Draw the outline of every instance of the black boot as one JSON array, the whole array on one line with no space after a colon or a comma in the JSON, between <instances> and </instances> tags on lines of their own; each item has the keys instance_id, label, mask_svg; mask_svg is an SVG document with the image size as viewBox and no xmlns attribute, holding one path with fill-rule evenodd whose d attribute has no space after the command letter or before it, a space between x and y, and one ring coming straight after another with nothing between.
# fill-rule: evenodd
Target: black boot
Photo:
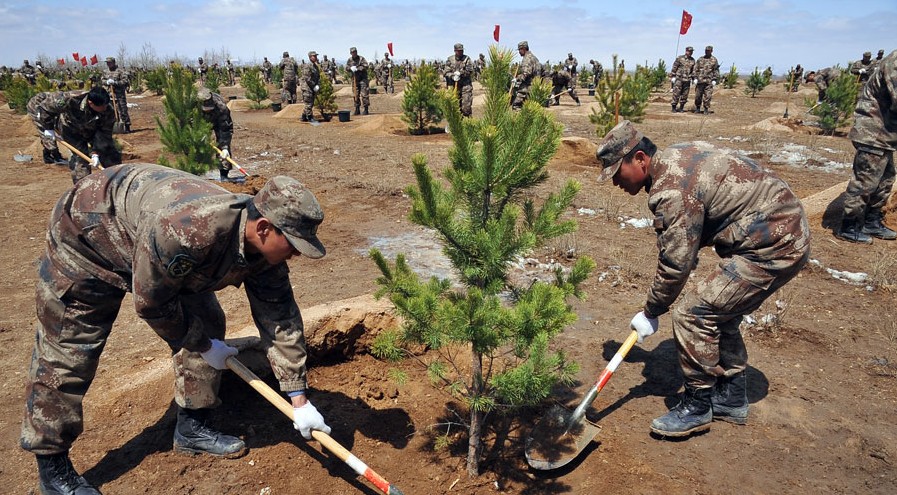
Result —
<instances>
[{"instance_id":1,"label":"black boot","mask_svg":"<svg viewBox=\"0 0 897 495\"><path fill-rule=\"evenodd\" d=\"M99 491L92 486L81 476L77 472L72 465L67 452L59 454L51 455L36 455L39 474L40 491L44 495L102 495Z\"/></svg>"},{"instance_id":2,"label":"black boot","mask_svg":"<svg viewBox=\"0 0 897 495\"><path fill-rule=\"evenodd\" d=\"M186 409L178 407L177 423L174 435L173 446L175 451L192 454L205 453L230 458L242 456L246 451L245 443L239 438L220 433L206 426L209 409Z\"/></svg>"},{"instance_id":3,"label":"black boot","mask_svg":"<svg viewBox=\"0 0 897 495\"><path fill-rule=\"evenodd\" d=\"M712 418L711 396L712 388L693 388L687 385L683 397L680 402L665 415L653 420L651 426L651 430L658 435L673 437L681 437L709 429Z\"/></svg>"},{"instance_id":4,"label":"black boot","mask_svg":"<svg viewBox=\"0 0 897 495\"><path fill-rule=\"evenodd\" d=\"M671 104L672 108L672 113L676 113L677 111L677 107L675 103L673 103Z\"/></svg>"},{"instance_id":5,"label":"black boot","mask_svg":"<svg viewBox=\"0 0 897 495\"><path fill-rule=\"evenodd\" d=\"M304 122L308 122L309 120L308 116L306 114L302 114L301 117L301 121Z\"/></svg>"},{"instance_id":6,"label":"black boot","mask_svg":"<svg viewBox=\"0 0 897 495\"><path fill-rule=\"evenodd\" d=\"M681 103L679 106L678 111L679 113L683 113L684 111L684 103Z\"/></svg>"},{"instance_id":7,"label":"black boot","mask_svg":"<svg viewBox=\"0 0 897 495\"><path fill-rule=\"evenodd\" d=\"M712 410L713 419L721 420L737 424L743 425L747 423L749 408L749 403L747 398L746 381L746 376L743 371L733 376L719 378L713 389L711 396Z\"/></svg>"},{"instance_id":8,"label":"black boot","mask_svg":"<svg viewBox=\"0 0 897 495\"><path fill-rule=\"evenodd\" d=\"M43 151L43 160L45 164L51 164L55 163L55 160L53 159L51 150L45 149Z\"/></svg>"},{"instance_id":9,"label":"black boot","mask_svg":"<svg viewBox=\"0 0 897 495\"><path fill-rule=\"evenodd\" d=\"M129 123L125 124L125 133L131 133L131 125L132 124Z\"/></svg>"},{"instance_id":10,"label":"black boot","mask_svg":"<svg viewBox=\"0 0 897 495\"><path fill-rule=\"evenodd\" d=\"M229 180L229 171L225 169L219 169L220 175L220 181L225 182Z\"/></svg>"},{"instance_id":11,"label":"black boot","mask_svg":"<svg viewBox=\"0 0 897 495\"><path fill-rule=\"evenodd\" d=\"M356 105L354 111L354 115L360 115L360 106L358 105Z\"/></svg>"},{"instance_id":12,"label":"black boot","mask_svg":"<svg viewBox=\"0 0 897 495\"><path fill-rule=\"evenodd\" d=\"M862 233L884 240L893 240L897 239L897 233L883 224L883 215L881 211L868 211L865 217L864 224L862 228Z\"/></svg>"},{"instance_id":13,"label":"black boot","mask_svg":"<svg viewBox=\"0 0 897 495\"><path fill-rule=\"evenodd\" d=\"M835 232L835 236L841 239L857 243L868 244L872 244L872 239L870 236L863 232L864 228L860 226L860 222L855 219L844 217L839 230Z\"/></svg>"},{"instance_id":14,"label":"black boot","mask_svg":"<svg viewBox=\"0 0 897 495\"><path fill-rule=\"evenodd\" d=\"M369 110L367 105L365 105L363 110L362 115L369 115Z\"/></svg>"}]
</instances>

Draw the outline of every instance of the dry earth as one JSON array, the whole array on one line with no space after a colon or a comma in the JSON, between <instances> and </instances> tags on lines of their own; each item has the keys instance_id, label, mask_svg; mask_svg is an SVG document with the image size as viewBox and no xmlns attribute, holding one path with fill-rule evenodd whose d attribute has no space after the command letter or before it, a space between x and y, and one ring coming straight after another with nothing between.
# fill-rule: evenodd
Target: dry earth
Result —
<instances>
[{"instance_id":1,"label":"dry earth","mask_svg":"<svg viewBox=\"0 0 897 495\"><path fill-rule=\"evenodd\" d=\"M668 94L654 95L642 128L660 146L696 139L747 153L782 176L806 202L813 228L813 263L753 316L758 320L774 315L778 323L744 329L751 358L749 377L752 412L748 427L715 422L708 433L680 442L651 438L647 424L669 406L681 382L668 318L663 318L661 332L633 350L588 413L604 430L582 456L560 472L539 472L527 468L521 445L539 417L539 409L496 420L480 478L468 479L465 470L466 441L452 400L429 386L423 373L410 363L403 365L413 379L400 386L388 380L390 366L367 355L363 344L327 353L328 339L322 339L310 363L313 400L333 428L332 436L407 494L780 493L897 493L897 328L894 290L897 285L897 242L859 246L836 240L831 234L854 150L844 135L822 136L800 122L803 96L816 94L808 87L790 102L791 121L782 119L786 97L778 85L751 99L737 90L718 90L712 115L670 114ZM127 298L85 403L85 431L70 453L76 468L106 493L195 494L379 493L315 442L305 443L280 414L234 375L225 376L216 423L223 431L243 436L252 451L236 461L173 454L172 382L166 345L136 316ZM265 177L286 173L301 179L316 192L328 216L319 233L329 252L325 259L292 261L295 294L307 314L374 291L377 271L365 253L375 244L387 252L405 251L422 268L436 274L445 269L429 234L407 220L409 202L402 190L413 181L409 156L421 151L438 170L446 166L450 135L408 137L399 118L401 94L372 96L372 115L314 126L300 123L297 106L279 112L249 110L243 99L234 100L234 157L252 173ZM569 249L594 257L599 267L585 286L589 299L574 303L581 318L556 343L582 364L581 385L559 393L558 400L576 403L626 337L628 320L641 305L656 256L653 231L622 222L647 216L644 196L631 198L608 184L597 184L591 162L596 140L588 119L590 104L579 107L566 98L550 110L565 127L564 140L540 196L572 177L585 185L569 215L579 220L579 232L532 254L542 262L561 260ZM0 329L2 392L0 399L0 492L28 494L37 489L34 457L17 447L25 376L33 338L35 261L43 248L46 219L57 197L71 185L67 169L42 164L34 125L3 107L0 111L0 242L4 247L0 262ZM129 161L154 162L162 150L151 118L162 113L158 96L131 97L135 133L119 136ZM233 288L220 293L231 338L251 323L242 291ZM834 278L828 270L869 274L871 280L856 285ZM434 449L434 435L448 433L457 443L448 449ZM12 161L16 152L32 153L38 160L23 164ZM714 263L712 250L704 250L699 272ZM340 89L339 108L350 108L350 93ZM361 326L375 331L384 321L376 317ZM222 89L226 96L243 94L238 87ZM887 221L897 227L893 211Z\"/></svg>"}]
</instances>

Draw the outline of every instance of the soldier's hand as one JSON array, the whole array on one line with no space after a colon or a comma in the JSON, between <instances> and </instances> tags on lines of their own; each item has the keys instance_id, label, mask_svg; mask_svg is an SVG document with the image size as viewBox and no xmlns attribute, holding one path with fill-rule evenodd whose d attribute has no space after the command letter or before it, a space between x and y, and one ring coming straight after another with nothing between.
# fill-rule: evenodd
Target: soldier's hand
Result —
<instances>
[{"instance_id":1,"label":"soldier's hand","mask_svg":"<svg viewBox=\"0 0 897 495\"><path fill-rule=\"evenodd\" d=\"M645 338L653 334L657 331L659 323L657 318L649 317L642 311L641 311L635 315L631 321L630 325L632 330L636 331L638 335L638 343L642 343Z\"/></svg>"},{"instance_id":2,"label":"soldier's hand","mask_svg":"<svg viewBox=\"0 0 897 495\"><path fill-rule=\"evenodd\" d=\"M671 79L671 83L676 83L677 79L676 77L672 77Z\"/></svg>"},{"instance_id":3,"label":"soldier's hand","mask_svg":"<svg viewBox=\"0 0 897 495\"><path fill-rule=\"evenodd\" d=\"M860 68L858 72L861 74L865 74L866 73L866 69L864 68Z\"/></svg>"},{"instance_id":4,"label":"soldier's hand","mask_svg":"<svg viewBox=\"0 0 897 495\"><path fill-rule=\"evenodd\" d=\"M111 86L115 84L115 83L114 79L110 78L106 80L106 85Z\"/></svg>"},{"instance_id":5,"label":"soldier's hand","mask_svg":"<svg viewBox=\"0 0 897 495\"><path fill-rule=\"evenodd\" d=\"M315 85L313 89L314 92L318 92L320 88L319 85Z\"/></svg>"},{"instance_id":6,"label":"soldier's hand","mask_svg":"<svg viewBox=\"0 0 897 495\"><path fill-rule=\"evenodd\" d=\"M239 353L237 349L228 345L222 341L217 339L211 339L211 346L209 350L200 353L201 356L209 365L218 370L222 370L227 369L226 359L231 356L235 356Z\"/></svg>"},{"instance_id":7,"label":"soldier's hand","mask_svg":"<svg viewBox=\"0 0 897 495\"><path fill-rule=\"evenodd\" d=\"M43 133L44 136L48 138L55 139L57 138L56 134L54 130L44 130Z\"/></svg>"},{"instance_id":8,"label":"soldier's hand","mask_svg":"<svg viewBox=\"0 0 897 495\"><path fill-rule=\"evenodd\" d=\"M230 154L228 148L222 148L219 154L219 158L223 160L227 160L230 156Z\"/></svg>"},{"instance_id":9,"label":"soldier's hand","mask_svg":"<svg viewBox=\"0 0 897 495\"><path fill-rule=\"evenodd\" d=\"M300 407L293 408L294 429L298 430L306 440L312 439L311 430L318 430L329 435L332 429L324 422L323 417L309 401Z\"/></svg>"},{"instance_id":10,"label":"soldier's hand","mask_svg":"<svg viewBox=\"0 0 897 495\"><path fill-rule=\"evenodd\" d=\"M711 80L712 86L716 86L717 85L717 81L715 80L713 80L712 82Z\"/></svg>"},{"instance_id":11,"label":"soldier's hand","mask_svg":"<svg viewBox=\"0 0 897 495\"><path fill-rule=\"evenodd\" d=\"M692 83L696 85L697 83L698 85L698 78L697 80L696 78L692 80Z\"/></svg>"},{"instance_id":12,"label":"soldier's hand","mask_svg":"<svg viewBox=\"0 0 897 495\"><path fill-rule=\"evenodd\" d=\"M356 72L357 70L357 66L354 66L354 65L350 67L350 69L352 72Z\"/></svg>"},{"instance_id":13,"label":"soldier's hand","mask_svg":"<svg viewBox=\"0 0 897 495\"><path fill-rule=\"evenodd\" d=\"M91 159L89 163L90 167L96 168L100 166L100 160L99 155L95 153L91 155Z\"/></svg>"}]
</instances>

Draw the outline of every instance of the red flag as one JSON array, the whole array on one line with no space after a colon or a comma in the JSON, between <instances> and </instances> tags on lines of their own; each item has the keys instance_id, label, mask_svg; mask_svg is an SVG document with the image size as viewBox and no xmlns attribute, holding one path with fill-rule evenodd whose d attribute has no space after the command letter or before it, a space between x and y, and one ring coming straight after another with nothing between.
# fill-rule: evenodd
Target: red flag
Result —
<instances>
[{"instance_id":1,"label":"red flag","mask_svg":"<svg viewBox=\"0 0 897 495\"><path fill-rule=\"evenodd\" d=\"M82 56L80 60L81 65L83 66L87 66L87 60L86 56Z\"/></svg>"},{"instance_id":2,"label":"red flag","mask_svg":"<svg viewBox=\"0 0 897 495\"><path fill-rule=\"evenodd\" d=\"M688 11L683 10L682 15L680 29L680 35L685 35L690 27L692 20L693 16L687 12Z\"/></svg>"},{"instance_id":3,"label":"red flag","mask_svg":"<svg viewBox=\"0 0 897 495\"><path fill-rule=\"evenodd\" d=\"M493 37L496 42L499 42L500 29L500 25L495 25L493 33Z\"/></svg>"},{"instance_id":4,"label":"red flag","mask_svg":"<svg viewBox=\"0 0 897 495\"><path fill-rule=\"evenodd\" d=\"M96 54L94 54L90 59L90 61L92 65L96 65L98 62L98 58Z\"/></svg>"},{"instance_id":5,"label":"red flag","mask_svg":"<svg viewBox=\"0 0 897 495\"><path fill-rule=\"evenodd\" d=\"M390 56L394 56L393 49L393 43L388 41L387 46Z\"/></svg>"},{"instance_id":6,"label":"red flag","mask_svg":"<svg viewBox=\"0 0 897 495\"><path fill-rule=\"evenodd\" d=\"M58 58L57 61L58 65L64 65L65 63L65 59L63 58Z\"/></svg>"},{"instance_id":7,"label":"red flag","mask_svg":"<svg viewBox=\"0 0 897 495\"><path fill-rule=\"evenodd\" d=\"M73 52L72 55L73 59L77 62L80 61L80 57L78 52Z\"/></svg>"}]
</instances>

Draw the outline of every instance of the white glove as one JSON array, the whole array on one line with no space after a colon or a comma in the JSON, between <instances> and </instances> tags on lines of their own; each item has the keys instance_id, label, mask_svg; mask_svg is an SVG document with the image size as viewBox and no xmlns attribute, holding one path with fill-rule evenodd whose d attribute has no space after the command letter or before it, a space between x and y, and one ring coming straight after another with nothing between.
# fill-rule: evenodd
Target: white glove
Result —
<instances>
[{"instance_id":1,"label":"white glove","mask_svg":"<svg viewBox=\"0 0 897 495\"><path fill-rule=\"evenodd\" d=\"M201 356L209 365L218 370L228 369L225 362L228 357L238 355L238 350L237 349L228 345L221 340L211 339L211 346L209 350L200 353Z\"/></svg>"},{"instance_id":2,"label":"white glove","mask_svg":"<svg viewBox=\"0 0 897 495\"><path fill-rule=\"evenodd\" d=\"M865 74L866 73L866 69L862 68L857 71L861 74Z\"/></svg>"},{"instance_id":3,"label":"white glove","mask_svg":"<svg viewBox=\"0 0 897 495\"><path fill-rule=\"evenodd\" d=\"M457 82L458 81L460 80L460 72L456 71L453 74L452 79Z\"/></svg>"},{"instance_id":4,"label":"white glove","mask_svg":"<svg viewBox=\"0 0 897 495\"><path fill-rule=\"evenodd\" d=\"M350 69L352 72L356 72L357 70L357 66L354 66L354 65L350 67Z\"/></svg>"},{"instance_id":5,"label":"white glove","mask_svg":"<svg viewBox=\"0 0 897 495\"><path fill-rule=\"evenodd\" d=\"M116 84L115 83L114 79L111 78L106 80L106 85L110 85L109 86Z\"/></svg>"},{"instance_id":6,"label":"white glove","mask_svg":"<svg viewBox=\"0 0 897 495\"><path fill-rule=\"evenodd\" d=\"M633 318L630 323L631 329L636 331L638 335L638 343L642 343L645 338L653 334L658 330L658 318L650 318L645 315L644 311L639 311Z\"/></svg>"},{"instance_id":7,"label":"white glove","mask_svg":"<svg viewBox=\"0 0 897 495\"><path fill-rule=\"evenodd\" d=\"M299 431L306 440L312 439L311 430L318 430L329 435L332 429L325 424L323 417L309 400L303 406L293 409L294 428Z\"/></svg>"},{"instance_id":8,"label":"white glove","mask_svg":"<svg viewBox=\"0 0 897 495\"><path fill-rule=\"evenodd\" d=\"M698 78L697 80L696 78L692 80L692 83L696 85L697 83L698 85Z\"/></svg>"},{"instance_id":9,"label":"white glove","mask_svg":"<svg viewBox=\"0 0 897 495\"><path fill-rule=\"evenodd\" d=\"M56 134L54 130L44 130L43 133L44 136L48 138L56 139Z\"/></svg>"},{"instance_id":10,"label":"white glove","mask_svg":"<svg viewBox=\"0 0 897 495\"><path fill-rule=\"evenodd\" d=\"M711 81L712 86L716 86L717 85L717 81L713 80L714 81Z\"/></svg>"},{"instance_id":11,"label":"white glove","mask_svg":"<svg viewBox=\"0 0 897 495\"><path fill-rule=\"evenodd\" d=\"M94 168L98 167L100 164L100 160L98 154L92 154L91 157L91 161L90 159L89 165Z\"/></svg>"},{"instance_id":12,"label":"white glove","mask_svg":"<svg viewBox=\"0 0 897 495\"><path fill-rule=\"evenodd\" d=\"M314 92L318 92L320 88L319 85L315 85L313 89Z\"/></svg>"},{"instance_id":13,"label":"white glove","mask_svg":"<svg viewBox=\"0 0 897 495\"><path fill-rule=\"evenodd\" d=\"M387 67L388 68L392 68L392 64L388 64Z\"/></svg>"},{"instance_id":14,"label":"white glove","mask_svg":"<svg viewBox=\"0 0 897 495\"><path fill-rule=\"evenodd\" d=\"M671 79L671 83L676 83L677 79L676 77L672 77Z\"/></svg>"},{"instance_id":15,"label":"white glove","mask_svg":"<svg viewBox=\"0 0 897 495\"><path fill-rule=\"evenodd\" d=\"M230 156L229 150L226 148L222 148L219 154L219 158L223 160L227 160Z\"/></svg>"},{"instance_id":16,"label":"white glove","mask_svg":"<svg viewBox=\"0 0 897 495\"><path fill-rule=\"evenodd\" d=\"M572 66L570 65L567 66L568 71L572 71Z\"/></svg>"}]
</instances>

